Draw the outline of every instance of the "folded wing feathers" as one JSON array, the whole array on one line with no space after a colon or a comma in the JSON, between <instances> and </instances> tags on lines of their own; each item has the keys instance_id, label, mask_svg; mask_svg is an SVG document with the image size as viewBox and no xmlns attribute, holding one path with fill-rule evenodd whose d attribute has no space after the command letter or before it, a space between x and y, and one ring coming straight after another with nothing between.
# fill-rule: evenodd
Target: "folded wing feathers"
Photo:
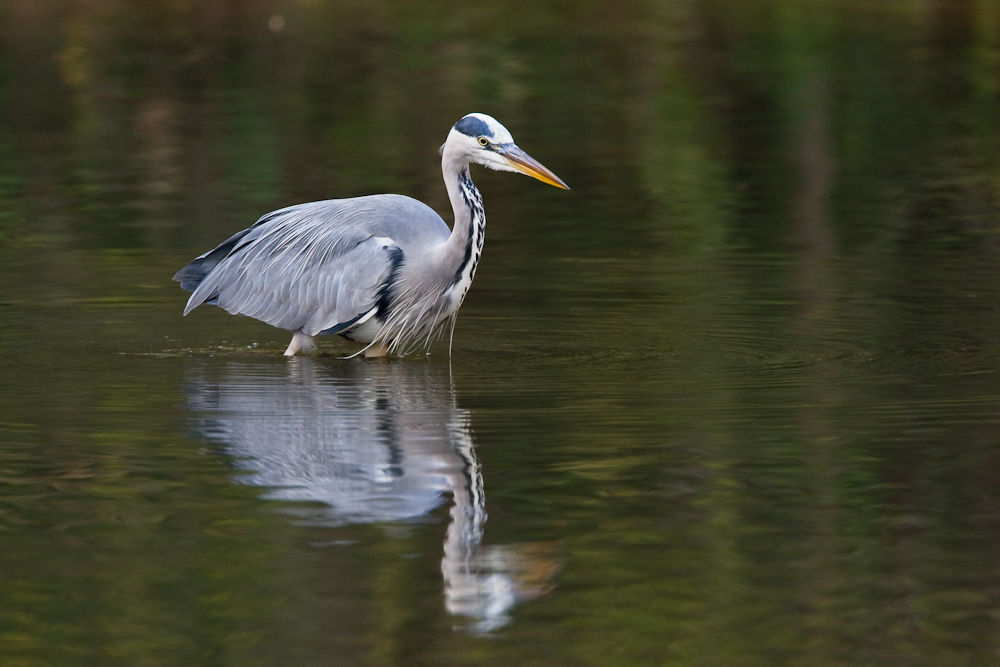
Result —
<instances>
[{"instance_id":1,"label":"folded wing feathers","mask_svg":"<svg viewBox=\"0 0 1000 667\"><path fill-rule=\"evenodd\" d=\"M220 247L195 260L206 274L189 299L185 314L202 303L217 298L219 306L231 313L250 316L280 328L303 331L312 335L358 316L372 308L380 285L387 277L391 269L385 238L374 240L373 235L344 224L333 224L328 215L317 215L308 207L293 207L267 216L244 233L226 241L232 248L225 257L212 256Z\"/></svg>"},{"instance_id":2,"label":"folded wing feathers","mask_svg":"<svg viewBox=\"0 0 1000 667\"><path fill-rule=\"evenodd\" d=\"M193 290L184 314L203 303L214 303L231 313L247 315L281 328L303 331L310 335L356 326L373 317L386 295L384 284L405 259L399 247L424 247L447 240L450 230L439 216L420 202L397 195L379 195L348 200L334 200L298 205L267 214L254 224L188 264L174 276L184 289ZM376 342L388 344L394 352L405 353L438 338L453 309L442 284L439 298L427 300L427 285L409 285L404 277L396 272L392 296L393 309L379 331Z\"/></svg>"}]
</instances>

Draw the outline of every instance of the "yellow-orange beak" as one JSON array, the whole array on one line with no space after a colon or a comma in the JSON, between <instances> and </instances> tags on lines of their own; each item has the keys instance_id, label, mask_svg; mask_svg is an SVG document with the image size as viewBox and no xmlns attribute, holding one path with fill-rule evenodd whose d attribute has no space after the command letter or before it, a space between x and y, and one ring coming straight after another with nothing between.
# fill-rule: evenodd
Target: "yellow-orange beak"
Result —
<instances>
[{"instance_id":1,"label":"yellow-orange beak","mask_svg":"<svg viewBox=\"0 0 1000 667\"><path fill-rule=\"evenodd\" d=\"M550 185L568 190L568 186L555 174L515 145L511 143L506 145L498 146L496 152L506 160L510 168L518 172L525 174Z\"/></svg>"}]
</instances>

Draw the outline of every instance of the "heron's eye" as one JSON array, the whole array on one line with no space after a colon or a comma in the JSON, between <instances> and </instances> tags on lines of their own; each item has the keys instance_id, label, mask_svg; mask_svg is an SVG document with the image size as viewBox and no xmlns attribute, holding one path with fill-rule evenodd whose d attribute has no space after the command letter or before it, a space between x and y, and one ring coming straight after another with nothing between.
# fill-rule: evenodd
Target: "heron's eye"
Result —
<instances>
[{"instance_id":1,"label":"heron's eye","mask_svg":"<svg viewBox=\"0 0 1000 667\"><path fill-rule=\"evenodd\" d=\"M489 140L485 137L482 136L478 138L478 140L479 144L484 147L488 145L489 144Z\"/></svg>"}]
</instances>

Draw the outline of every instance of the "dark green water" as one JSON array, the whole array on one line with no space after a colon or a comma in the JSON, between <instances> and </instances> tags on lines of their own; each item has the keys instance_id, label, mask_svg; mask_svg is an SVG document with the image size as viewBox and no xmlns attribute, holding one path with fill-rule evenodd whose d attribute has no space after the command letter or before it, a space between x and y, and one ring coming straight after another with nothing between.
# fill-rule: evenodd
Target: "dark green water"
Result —
<instances>
[{"instance_id":1,"label":"dark green water","mask_svg":"<svg viewBox=\"0 0 1000 667\"><path fill-rule=\"evenodd\" d=\"M964 0L556 3L151 2L9 0L0 6L0 664L13 667L106 665L999 665L1000 653L1000 5ZM284 359L287 333L206 306L182 319L186 295L169 279L180 266L270 210L300 201L383 192L409 193L447 214L436 151L454 120L473 110L495 114L526 149L572 185L566 193L514 175L474 171L490 220L484 259L456 329L452 359L442 343L430 355L386 362L341 359L349 344L325 340L323 357Z\"/></svg>"}]
</instances>

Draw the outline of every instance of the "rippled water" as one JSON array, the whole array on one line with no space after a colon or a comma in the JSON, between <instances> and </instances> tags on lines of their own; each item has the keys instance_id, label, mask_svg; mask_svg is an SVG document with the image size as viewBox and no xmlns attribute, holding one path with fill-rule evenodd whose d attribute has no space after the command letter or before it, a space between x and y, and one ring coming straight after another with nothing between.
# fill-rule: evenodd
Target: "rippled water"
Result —
<instances>
[{"instance_id":1,"label":"rippled water","mask_svg":"<svg viewBox=\"0 0 1000 667\"><path fill-rule=\"evenodd\" d=\"M63 3L16 0L0 9L0 663L6 665L1000 665L1000 381L998 237L1000 12L987 3L882 3L706 2L440 7L429 2L390 8L339 3ZM492 113L574 189L565 193L511 174L475 173L490 220L484 259L458 322L451 359L444 344L403 360L342 359L352 345L330 338L316 357L284 359L287 333L205 306L181 318L186 295L169 279L179 267L268 211L298 201L392 190L447 207L434 152L452 122L472 109Z\"/></svg>"}]
</instances>

